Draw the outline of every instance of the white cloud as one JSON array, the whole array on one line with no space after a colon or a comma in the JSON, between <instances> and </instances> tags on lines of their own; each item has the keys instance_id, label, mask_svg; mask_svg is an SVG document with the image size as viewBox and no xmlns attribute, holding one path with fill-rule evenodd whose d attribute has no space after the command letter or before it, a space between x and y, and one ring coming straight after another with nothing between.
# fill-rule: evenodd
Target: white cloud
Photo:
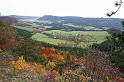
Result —
<instances>
[{"instance_id":1,"label":"white cloud","mask_svg":"<svg viewBox=\"0 0 124 82\"><path fill-rule=\"evenodd\" d=\"M113 3L117 0L0 0L0 12L6 15L14 14L21 15L36 15L40 16L45 15L49 15L66 16L74 16L91 17L107 17L105 16L106 12L107 12L112 10L116 8L114 7ZM117 14L112 17L117 17L124 18L124 14L123 9L124 11L124 5Z\"/></svg>"}]
</instances>

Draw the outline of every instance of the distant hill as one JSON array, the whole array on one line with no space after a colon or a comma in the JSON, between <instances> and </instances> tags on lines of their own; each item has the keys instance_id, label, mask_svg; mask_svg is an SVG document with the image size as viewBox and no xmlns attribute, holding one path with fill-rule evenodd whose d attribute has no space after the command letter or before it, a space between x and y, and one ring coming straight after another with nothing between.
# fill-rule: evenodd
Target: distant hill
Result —
<instances>
[{"instance_id":1,"label":"distant hill","mask_svg":"<svg viewBox=\"0 0 124 82\"><path fill-rule=\"evenodd\" d=\"M35 16L24 16L14 15L10 15L10 17L13 17L19 20L24 21L33 21L38 19L39 18L41 17Z\"/></svg>"},{"instance_id":2,"label":"distant hill","mask_svg":"<svg viewBox=\"0 0 124 82\"><path fill-rule=\"evenodd\" d=\"M11 24L16 23L18 20L16 18L8 16L0 16L0 22L5 22Z\"/></svg>"},{"instance_id":3,"label":"distant hill","mask_svg":"<svg viewBox=\"0 0 124 82\"><path fill-rule=\"evenodd\" d=\"M105 30L110 28L121 29L123 28L121 24L122 21L124 21L124 19L116 18L86 18L74 16L66 16L62 17L58 16L46 15L38 19L38 23L40 20L40 23L42 23L41 21L46 21L51 23L47 23L45 22L46 24L44 25L53 26L53 28L48 28L51 29L58 29L56 28L61 29L66 29L67 27L67 30L77 30L75 29L80 30Z\"/></svg>"},{"instance_id":4,"label":"distant hill","mask_svg":"<svg viewBox=\"0 0 124 82\"><path fill-rule=\"evenodd\" d=\"M0 21L10 23L16 23L18 21L22 21L26 23L28 23L28 22L34 26L45 27L47 31L48 30L57 30L72 31L84 31L88 30L93 31L106 30L112 28L120 30L120 29L122 30L123 28L121 24L122 21L124 21L124 19L116 18L86 18L74 16L66 16L62 17L58 16L46 15L42 17L34 16L21 16L15 15L12 15L8 16L0 16Z\"/></svg>"}]
</instances>

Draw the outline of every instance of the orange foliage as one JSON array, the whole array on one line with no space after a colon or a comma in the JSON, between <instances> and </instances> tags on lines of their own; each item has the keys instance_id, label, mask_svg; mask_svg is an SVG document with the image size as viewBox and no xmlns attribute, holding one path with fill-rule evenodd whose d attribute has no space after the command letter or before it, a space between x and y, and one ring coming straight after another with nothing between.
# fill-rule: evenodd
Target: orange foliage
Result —
<instances>
[{"instance_id":1,"label":"orange foliage","mask_svg":"<svg viewBox=\"0 0 124 82\"><path fill-rule=\"evenodd\" d=\"M42 49L42 53L46 55L48 55L52 53L55 53L55 49L51 48L47 48L43 47Z\"/></svg>"},{"instance_id":2,"label":"orange foliage","mask_svg":"<svg viewBox=\"0 0 124 82\"><path fill-rule=\"evenodd\" d=\"M53 53L54 54L50 54L49 57L50 58L60 60L64 60L64 57L63 56L59 54Z\"/></svg>"},{"instance_id":3,"label":"orange foliage","mask_svg":"<svg viewBox=\"0 0 124 82\"><path fill-rule=\"evenodd\" d=\"M46 75L47 71L46 73L46 70L43 65L36 63L32 63L30 66L31 69L36 72L43 75Z\"/></svg>"},{"instance_id":4,"label":"orange foliage","mask_svg":"<svg viewBox=\"0 0 124 82\"><path fill-rule=\"evenodd\" d=\"M60 60L64 60L64 56L61 55L55 52L55 49L51 48L42 48L42 52L43 56L47 57L48 58Z\"/></svg>"},{"instance_id":5,"label":"orange foliage","mask_svg":"<svg viewBox=\"0 0 124 82\"><path fill-rule=\"evenodd\" d=\"M48 64L45 66L49 69L52 69L56 67L56 64L54 62L48 61Z\"/></svg>"},{"instance_id":6,"label":"orange foliage","mask_svg":"<svg viewBox=\"0 0 124 82\"><path fill-rule=\"evenodd\" d=\"M21 72L27 71L29 67L29 66L24 59L22 55L21 57L18 57L20 58L16 61L12 61L11 63L11 67L13 67L16 71Z\"/></svg>"}]
</instances>

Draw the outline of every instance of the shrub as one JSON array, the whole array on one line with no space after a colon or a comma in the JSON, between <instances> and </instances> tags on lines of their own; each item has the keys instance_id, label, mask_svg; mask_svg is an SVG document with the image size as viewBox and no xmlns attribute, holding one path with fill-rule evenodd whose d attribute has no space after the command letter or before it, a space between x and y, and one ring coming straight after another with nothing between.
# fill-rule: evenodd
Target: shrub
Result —
<instances>
[{"instance_id":1,"label":"shrub","mask_svg":"<svg viewBox=\"0 0 124 82\"><path fill-rule=\"evenodd\" d=\"M32 63L30 66L30 67L32 70L33 71L34 71L39 74L43 76L45 76L47 72L44 66L38 63Z\"/></svg>"},{"instance_id":2,"label":"shrub","mask_svg":"<svg viewBox=\"0 0 124 82\"><path fill-rule=\"evenodd\" d=\"M56 64L54 62L48 61L48 65L47 63L46 68L50 70L55 68L56 66Z\"/></svg>"},{"instance_id":3,"label":"shrub","mask_svg":"<svg viewBox=\"0 0 124 82\"><path fill-rule=\"evenodd\" d=\"M10 66L15 69L15 71L19 72L23 72L28 70L29 69L29 65L28 65L23 57L24 56L22 56L17 59L19 60L13 61L11 62Z\"/></svg>"}]
</instances>

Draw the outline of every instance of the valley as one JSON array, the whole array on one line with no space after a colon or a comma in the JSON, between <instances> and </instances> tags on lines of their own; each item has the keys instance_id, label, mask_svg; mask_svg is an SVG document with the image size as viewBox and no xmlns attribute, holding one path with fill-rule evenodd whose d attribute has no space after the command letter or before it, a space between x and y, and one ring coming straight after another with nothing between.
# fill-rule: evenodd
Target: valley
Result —
<instances>
[{"instance_id":1,"label":"valley","mask_svg":"<svg viewBox=\"0 0 124 82\"><path fill-rule=\"evenodd\" d=\"M48 15L48 20L43 19L45 20L38 19L32 22L31 21L23 22L24 21L20 22L17 22L15 25L16 28L28 31L34 33L34 34L31 38L38 41L41 41L56 45L58 45L62 43L64 44L68 44L68 46L72 46L77 45L77 43L73 41L65 40L69 38L67 37L73 36L71 37L78 35L78 34L83 36L82 41L80 41L78 42L79 46L84 46L86 47L87 45L91 45L95 43L100 43L106 40L106 37L110 35L105 31L110 28L109 27L105 27L99 28L91 26L86 26L74 25L70 23L65 24L61 22L67 21L66 20L62 20L62 18L60 21L60 19L56 21L57 20L53 20L51 21L50 22L49 17ZM60 38L56 38L57 34L59 36L57 37L62 37ZM64 39L65 37L62 36L67 36L66 37L66 39ZM54 27L54 24L58 24L56 25ZM45 17L46 16L42 17L45 18ZM61 23L62 23L62 25L60 24ZM61 38L63 37L63 39ZM53 17L54 19L54 16Z\"/></svg>"},{"instance_id":2,"label":"valley","mask_svg":"<svg viewBox=\"0 0 124 82\"><path fill-rule=\"evenodd\" d=\"M68 16L62 17L56 16L46 15L42 17L32 16L20 16L13 15L5 17L0 17L0 60L3 62L0 62L0 82L97 82L117 82L124 81L124 58L123 54L124 46L123 28L121 25L121 23L124 19L112 18L87 18L72 16Z\"/></svg>"}]
</instances>

